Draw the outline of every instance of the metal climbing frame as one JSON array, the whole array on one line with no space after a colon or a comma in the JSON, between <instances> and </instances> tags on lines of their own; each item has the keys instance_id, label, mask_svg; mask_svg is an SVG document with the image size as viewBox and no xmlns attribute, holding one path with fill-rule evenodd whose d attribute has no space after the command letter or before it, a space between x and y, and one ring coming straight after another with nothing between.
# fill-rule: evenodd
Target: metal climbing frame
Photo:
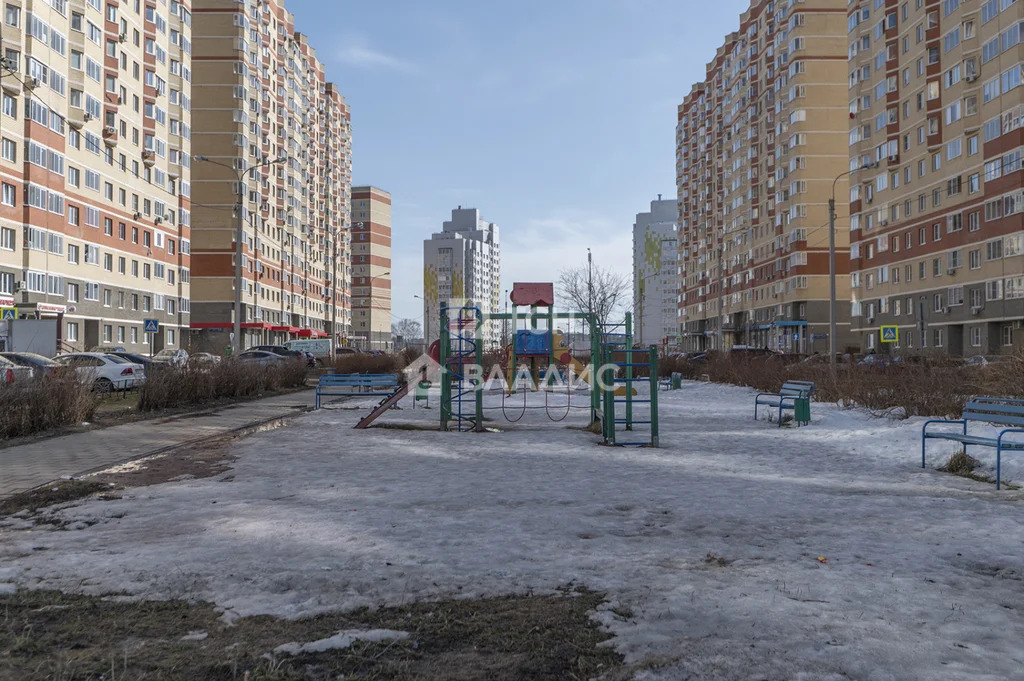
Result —
<instances>
[{"instance_id":1,"label":"metal climbing frame","mask_svg":"<svg viewBox=\"0 0 1024 681\"><path fill-rule=\"evenodd\" d=\"M602 432L606 445L659 447L658 400L658 359L656 345L645 348L634 348L632 344L631 313L626 313L625 321L617 324L602 324L600 336L601 378L599 384L606 388L601 390L602 398ZM618 426L624 426L623 430L632 433L636 433L636 426L646 426L649 431L649 439L622 441L617 438ZM650 396L646 399L633 395L633 385L648 382L650 386ZM646 420L634 418L634 405L648 405L650 415ZM634 369L646 368L648 376L636 377ZM624 393L620 398L614 389L607 389L608 386L622 387ZM616 377L618 367L624 369L624 377ZM615 353L621 353L623 361L615 362ZM624 405L624 413L620 419L618 405ZM622 327L624 334L615 334L614 330Z\"/></svg>"},{"instance_id":2,"label":"metal climbing frame","mask_svg":"<svg viewBox=\"0 0 1024 681\"><path fill-rule=\"evenodd\" d=\"M443 302L440 307L440 326L441 330L440 353L442 367L448 369L449 375L441 377L440 430L483 431L483 392L475 388L483 377L466 375L466 366L481 366L483 359L483 344L481 334L483 316L478 307L453 308L456 312L454 317L450 317L450 310ZM470 399L473 408L470 413Z\"/></svg>"}]
</instances>

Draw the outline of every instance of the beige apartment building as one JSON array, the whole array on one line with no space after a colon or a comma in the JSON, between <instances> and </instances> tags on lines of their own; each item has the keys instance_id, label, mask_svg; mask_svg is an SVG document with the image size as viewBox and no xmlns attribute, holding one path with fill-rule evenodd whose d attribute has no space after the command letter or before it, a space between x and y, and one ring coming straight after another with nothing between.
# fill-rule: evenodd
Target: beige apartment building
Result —
<instances>
[{"instance_id":1,"label":"beige apartment building","mask_svg":"<svg viewBox=\"0 0 1024 681\"><path fill-rule=\"evenodd\" d=\"M379 350L388 350L394 347L391 337L391 194L372 185L352 188L352 335L350 343L360 348Z\"/></svg>"},{"instance_id":2,"label":"beige apartment building","mask_svg":"<svg viewBox=\"0 0 1024 681\"><path fill-rule=\"evenodd\" d=\"M332 338L339 342L351 335L350 243L351 134L349 109L335 86L325 80L324 66L303 34L295 32L294 19L281 0L196 0L193 56L195 119L192 138L206 160L193 164L194 210L193 343L205 349L222 350L230 344L228 336L234 321L236 218L240 209L243 219L242 346L282 342L294 338ZM242 206L238 208L239 181L242 185Z\"/></svg>"},{"instance_id":3,"label":"beige apartment building","mask_svg":"<svg viewBox=\"0 0 1024 681\"><path fill-rule=\"evenodd\" d=\"M685 352L745 344L798 353L827 352L829 323L828 204L835 183L836 196L847 196L849 119L842 98L847 79L845 36L846 0L755 0L741 16L739 30L729 35L707 67L705 81L695 84L678 109L677 138L677 176L679 211L679 325ZM843 213L836 234L838 285L838 349L849 343L849 220Z\"/></svg>"},{"instance_id":4,"label":"beige apartment building","mask_svg":"<svg viewBox=\"0 0 1024 681\"><path fill-rule=\"evenodd\" d=\"M862 1L849 4L848 22L851 167L877 163L879 167L859 173L850 190L853 325L863 351L904 352L936 351L967 355L1007 352L1021 345L1020 327L1024 316L1024 191L1021 173L1024 102L1022 74L1024 4L1012 0ZM897 326L899 334L895 343L880 343L881 326Z\"/></svg>"},{"instance_id":5,"label":"beige apartment building","mask_svg":"<svg viewBox=\"0 0 1024 681\"><path fill-rule=\"evenodd\" d=\"M132 0L106 4L97 0L3 0L2 33L3 64L0 87L0 307L14 307L19 318L56 318L61 350L84 350L100 345L120 345L135 352L181 346L190 325L190 85L191 15L188 5L175 1L153 4ZM159 331L151 337L143 332L145 319L157 320Z\"/></svg>"}]
</instances>

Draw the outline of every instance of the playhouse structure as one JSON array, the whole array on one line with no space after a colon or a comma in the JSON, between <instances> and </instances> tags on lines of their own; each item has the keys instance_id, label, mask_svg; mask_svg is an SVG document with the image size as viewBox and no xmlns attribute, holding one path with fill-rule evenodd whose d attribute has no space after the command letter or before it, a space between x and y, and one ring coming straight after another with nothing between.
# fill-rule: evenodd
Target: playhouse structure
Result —
<instances>
[{"instance_id":1,"label":"playhouse structure","mask_svg":"<svg viewBox=\"0 0 1024 681\"><path fill-rule=\"evenodd\" d=\"M623 323L603 324L593 314L585 312L555 312L553 283L515 283L510 296L511 313L485 314L475 306L450 307L441 303L438 363L448 372L448 379L441 382L440 427L442 431L484 431L484 410L484 397L486 377L479 373L484 361L483 324L488 321L506 321L512 324L512 342L500 353L503 380L502 411L510 422L504 406L505 397L523 391L550 390L553 382L565 387L571 403L571 384L577 379L588 385L589 400L586 406L592 427L599 427L606 444L658 446L657 392L658 388L657 353L655 348L633 348L630 316L627 312ZM589 332L590 355L586 364L574 357L556 321L581 320ZM650 394L640 397L633 386L642 382L650 384ZM646 418L634 418L634 405L650 415ZM630 432L630 440L623 441L616 434ZM650 436L636 439L645 430Z\"/></svg>"}]
</instances>

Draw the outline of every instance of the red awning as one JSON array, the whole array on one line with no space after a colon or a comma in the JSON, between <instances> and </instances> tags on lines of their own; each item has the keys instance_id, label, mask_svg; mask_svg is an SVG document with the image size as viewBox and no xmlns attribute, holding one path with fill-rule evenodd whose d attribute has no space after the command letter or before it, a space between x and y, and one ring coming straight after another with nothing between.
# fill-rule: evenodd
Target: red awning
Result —
<instances>
[{"instance_id":1,"label":"red awning","mask_svg":"<svg viewBox=\"0 0 1024 681\"><path fill-rule=\"evenodd\" d=\"M301 330L299 327L289 326L272 326L271 329L273 331L293 333L297 333Z\"/></svg>"},{"instance_id":2,"label":"red awning","mask_svg":"<svg viewBox=\"0 0 1024 681\"><path fill-rule=\"evenodd\" d=\"M299 329L297 333L299 337L312 337L315 332L310 329Z\"/></svg>"}]
</instances>

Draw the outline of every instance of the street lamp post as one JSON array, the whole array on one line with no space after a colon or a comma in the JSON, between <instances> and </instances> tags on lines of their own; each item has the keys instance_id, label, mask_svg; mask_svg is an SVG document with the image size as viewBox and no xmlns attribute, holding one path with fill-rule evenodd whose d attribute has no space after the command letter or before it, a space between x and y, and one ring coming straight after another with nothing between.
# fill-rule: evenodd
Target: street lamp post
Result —
<instances>
[{"instance_id":1,"label":"street lamp post","mask_svg":"<svg viewBox=\"0 0 1024 681\"><path fill-rule=\"evenodd\" d=\"M246 189L244 181L256 170L275 164L288 162L288 157L284 156L274 159L269 159L245 169L236 169L232 165L217 161L201 155L195 155L195 161L204 162L225 168L235 173L237 187L235 213L236 220L235 249L234 314L232 348L232 354L236 356L242 351L241 330L242 302L241 303L242 273L242 243L244 236L245 193Z\"/></svg>"},{"instance_id":2,"label":"street lamp post","mask_svg":"<svg viewBox=\"0 0 1024 681\"><path fill-rule=\"evenodd\" d=\"M372 325L374 300L373 289L373 282L375 279L391 275L390 271L376 275L370 277L368 282L369 290L369 300L371 320L371 327L369 331L370 336L368 340L372 346L372 336L373 330Z\"/></svg>"},{"instance_id":3,"label":"street lamp post","mask_svg":"<svg viewBox=\"0 0 1024 681\"><path fill-rule=\"evenodd\" d=\"M878 162L872 162L840 174L833 179L831 194L828 205L829 215L829 266L830 288L829 317L829 350L830 364L834 367L836 363L837 339L837 310L835 247L835 190L837 182L844 177L848 176L857 171L869 169L878 167Z\"/></svg>"}]
</instances>

